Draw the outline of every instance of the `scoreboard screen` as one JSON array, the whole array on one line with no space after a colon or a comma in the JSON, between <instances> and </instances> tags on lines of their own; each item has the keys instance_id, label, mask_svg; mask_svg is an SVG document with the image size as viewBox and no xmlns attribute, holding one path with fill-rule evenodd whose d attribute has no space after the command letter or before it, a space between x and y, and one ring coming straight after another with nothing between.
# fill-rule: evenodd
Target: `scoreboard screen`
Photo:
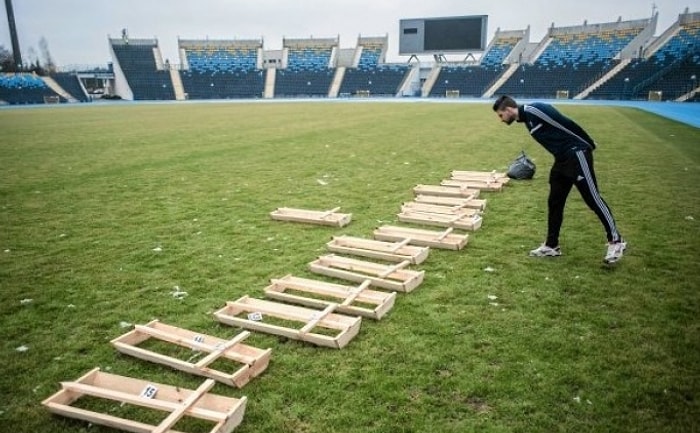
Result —
<instances>
[{"instance_id":1,"label":"scoreboard screen","mask_svg":"<svg viewBox=\"0 0 700 433\"><path fill-rule=\"evenodd\" d=\"M400 20L399 53L403 55L427 54L464 53L479 51L485 51L488 15L434 18L404 19Z\"/></svg>"}]
</instances>

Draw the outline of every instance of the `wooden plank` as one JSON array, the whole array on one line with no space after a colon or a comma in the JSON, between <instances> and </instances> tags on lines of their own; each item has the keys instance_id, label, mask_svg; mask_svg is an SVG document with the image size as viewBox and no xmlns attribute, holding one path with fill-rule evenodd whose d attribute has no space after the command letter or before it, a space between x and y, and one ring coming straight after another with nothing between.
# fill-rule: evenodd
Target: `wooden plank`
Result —
<instances>
[{"instance_id":1,"label":"wooden plank","mask_svg":"<svg viewBox=\"0 0 700 433\"><path fill-rule=\"evenodd\" d=\"M309 267L312 272L356 282L371 281L372 286L379 287L400 292L410 292L423 282L424 271L416 271L396 268L377 263L364 261L333 255L320 256L318 259L310 263ZM397 266L403 267L406 264L401 264Z\"/></svg>"},{"instance_id":2,"label":"wooden plank","mask_svg":"<svg viewBox=\"0 0 700 433\"><path fill-rule=\"evenodd\" d=\"M243 396L239 399L212 394L208 392L214 385L214 380L207 380L196 390L192 390L101 372L97 367L76 381L61 382L62 389L41 402L52 413L114 428L139 433L148 433L177 432L170 428L183 416L196 418L217 423L211 433L229 433L238 426L243 419L247 398ZM155 426L70 405L84 396L89 396L162 411L169 413L159 425ZM142 395L147 386L152 392L147 396Z\"/></svg>"},{"instance_id":3,"label":"wooden plank","mask_svg":"<svg viewBox=\"0 0 700 433\"><path fill-rule=\"evenodd\" d=\"M409 245L407 241L403 240L399 242L388 242L370 239L366 239L348 236L341 236L337 237L333 237L331 241L326 244L329 251L348 254L375 259L393 262L402 262L407 260L412 264L421 264L428 256L429 248Z\"/></svg>"},{"instance_id":4,"label":"wooden plank","mask_svg":"<svg viewBox=\"0 0 700 433\"><path fill-rule=\"evenodd\" d=\"M245 330L229 341L165 324L155 320L145 325L135 325L135 329L112 340L111 344L121 352L128 355L151 362L162 364L181 371L214 379L222 383L240 388L263 372L268 366L271 353L271 349L261 349L241 343L251 334ZM195 364L138 347L136 345L151 338L207 353L208 355ZM213 369L207 366L221 357L241 365L232 373L228 373Z\"/></svg>"},{"instance_id":5,"label":"wooden plank","mask_svg":"<svg viewBox=\"0 0 700 433\"><path fill-rule=\"evenodd\" d=\"M418 194L414 199L414 201L420 203L433 204L447 206L454 206L484 210L486 206L487 200L485 199L478 199L471 197L453 197Z\"/></svg>"},{"instance_id":6,"label":"wooden plank","mask_svg":"<svg viewBox=\"0 0 700 433\"><path fill-rule=\"evenodd\" d=\"M497 192L502 191L504 184L500 182L496 181L487 180L449 179L441 181L441 186L459 187L465 189L476 189L482 191Z\"/></svg>"},{"instance_id":7,"label":"wooden plank","mask_svg":"<svg viewBox=\"0 0 700 433\"><path fill-rule=\"evenodd\" d=\"M414 194L432 195L452 197L473 198L478 198L480 190L476 189L462 188L450 186L434 185L423 185L419 184L414 187Z\"/></svg>"},{"instance_id":8,"label":"wooden plank","mask_svg":"<svg viewBox=\"0 0 700 433\"><path fill-rule=\"evenodd\" d=\"M402 212L438 213L440 214L466 216L481 215L481 210L459 206L451 206L431 204L424 203L420 203L413 201L415 202L409 202L402 204L401 209Z\"/></svg>"},{"instance_id":9,"label":"wooden plank","mask_svg":"<svg viewBox=\"0 0 700 433\"><path fill-rule=\"evenodd\" d=\"M352 317L334 313L330 313L317 320L318 310L242 296L239 300L227 302L225 306L214 313L215 318L221 322L230 325L265 333L273 334L308 342L316 345L340 349L346 345L360 331L361 317ZM305 325L314 320L316 326L337 332L336 336L332 336L310 332L300 333L298 329L265 323L266 316L292 322L300 322ZM255 320L245 317L240 317L241 313L246 315L251 313L259 314L262 320Z\"/></svg>"},{"instance_id":10,"label":"wooden plank","mask_svg":"<svg viewBox=\"0 0 700 433\"><path fill-rule=\"evenodd\" d=\"M504 184L508 183L510 179L505 172L487 171L474 171L456 170L451 171L451 176L453 179L474 180L492 180L500 182Z\"/></svg>"},{"instance_id":11,"label":"wooden plank","mask_svg":"<svg viewBox=\"0 0 700 433\"><path fill-rule=\"evenodd\" d=\"M352 218L352 214L338 213L339 207L326 211L321 211L281 207L270 213L271 218L275 220L299 222L333 226L343 227L350 223Z\"/></svg>"},{"instance_id":12,"label":"wooden plank","mask_svg":"<svg viewBox=\"0 0 700 433\"><path fill-rule=\"evenodd\" d=\"M215 384L215 380L207 380L185 399L179 407L172 412L151 432L154 433L165 433L184 416L187 411L191 410L191 407L206 393L210 391Z\"/></svg>"},{"instance_id":13,"label":"wooden plank","mask_svg":"<svg viewBox=\"0 0 700 433\"><path fill-rule=\"evenodd\" d=\"M477 230L481 227L482 219L480 215L466 216L459 215L455 216L444 214L415 212L408 211L397 214L399 221L444 227L450 227L473 231Z\"/></svg>"},{"instance_id":14,"label":"wooden plank","mask_svg":"<svg viewBox=\"0 0 700 433\"><path fill-rule=\"evenodd\" d=\"M394 241L398 241L409 238L411 244L431 247L443 249L460 250L466 246L468 241L468 235L452 233L452 228L442 231L437 231L398 226L391 226L385 225L375 229L373 233L374 237L381 240Z\"/></svg>"},{"instance_id":15,"label":"wooden plank","mask_svg":"<svg viewBox=\"0 0 700 433\"><path fill-rule=\"evenodd\" d=\"M371 281L366 280L358 287L337 284L287 275L280 279L272 279L270 285L264 289L266 297L277 300L306 306L317 309L324 309L332 302L322 299L314 298L287 293L291 290L321 296L339 301L337 311L344 314L367 317L379 320L393 307L396 296L395 292L385 292L369 289ZM367 308L351 304L355 302L376 306L373 308Z\"/></svg>"}]
</instances>

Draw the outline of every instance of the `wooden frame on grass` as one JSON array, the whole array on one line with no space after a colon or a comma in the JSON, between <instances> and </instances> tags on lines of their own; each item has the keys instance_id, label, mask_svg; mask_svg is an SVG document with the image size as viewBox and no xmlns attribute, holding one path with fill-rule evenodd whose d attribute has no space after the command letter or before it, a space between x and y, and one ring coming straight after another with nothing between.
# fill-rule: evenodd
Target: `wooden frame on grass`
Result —
<instances>
[{"instance_id":1,"label":"wooden frame on grass","mask_svg":"<svg viewBox=\"0 0 700 433\"><path fill-rule=\"evenodd\" d=\"M486 180L464 179L446 179L440 182L440 186L446 186L463 188L472 189L477 189L481 191L496 192L502 191L504 183L497 181Z\"/></svg>"},{"instance_id":2,"label":"wooden frame on grass","mask_svg":"<svg viewBox=\"0 0 700 433\"><path fill-rule=\"evenodd\" d=\"M404 212L437 213L455 216L458 215L469 216L480 215L481 211L477 209L458 206L449 206L424 203L420 203L413 201L415 202L407 202L402 204L401 211Z\"/></svg>"},{"instance_id":3,"label":"wooden frame on grass","mask_svg":"<svg viewBox=\"0 0 700 433\"><path fill-rule=\"evenodd\" d=\"M184 415L216 423L210 433L231 433L243 420L247 400L245 396L239 399L207 393L217 383L209 378L195 390L162 384L101 372L98 367L80 377L77 381L61 383L62 389L42 402L52 413L89 422L136 433L176 433L172 428ZM152 425L86 409L70 406L84 396L96 397L150 409L170 412L159 425Z\"/></svg>"},{"instance_id":4,"label":"wooden frame on grass","mask_svg":"<svg viewBox=\"0 0 700 433\"><path fill-rule=\"evenodd\" d=\"M439 196L419 194L413 200L418 203L434 204L438 205L471 208L481 210L485 210L487 199L478 199L471 197L455 197Z\"/></svg>"},{"instance_id":5,"label":"wooden frame on grass","mask_svg":"<svg viewBox=\"0 0 700 433\"><path fill-rule=\"evenodd\" d=\"M452 179L471 180L482 180L495 181L499 182L503 184L507 184L510 180L510 179L505 172L496 172L495 170L490 172L484 171L474 171L456 170L452 170L451 175Z\"/></svg>"},{"instance_id":6,"label":"wooden frame on grass","mask_svg":"<svg viewBox=\"0 0 700 433\"><path fill-rule=\"evenodd\" d=\"M281 207L270 213L271 218L275 220L299 222L309 223L332 226L343 227L351 222L352 214L348 214L338 213L339 207L326 211L320 211Z\"/></svg>"},{"instance_id":7,"label":"wooden frame on grass","mask_svg":"<svg viewBox=\"0 0 700 433\"><path fill-rule=\"evenodd\" d=\"M453 233L453 228L448 228L443 231L437 231L397 226L386 226L379 227L374 230L373 235L376 239L392 241L399 241L403 239L409 239L409 244L428 246L442 249L459 250L465 247L468 241L468 234L463 234Z\"/></svg>"},{"instance_id":8,"label":"wooden frame on grass","mask_svg":"<svg viewBox=\"0 0 700 433\"><path fill-rule=\"evenodd\" d=\"M277 300L322 309L327 308L332 302L321 299L297 295L288 292L294 291L332 298L339 300L337 311L344 314L357 315L379 320L393 307L396 296L396 292L386 292L369 289L370 280L365 280L361 285L356 287L297 277L287 275L280 279L272 279L270 285L264 289L266 297ZM358 303L367 304L376 307L368 308L356 305Z\"/></svg>"},{"instance_id":9,"label":"wooden frame on grass","mask_svg":"<svg viewBox=\"0 0 700 433\"><path fill-rule=\"evenodd\" d=\"M466 230L474 231L480 229L482 222L482 217L477 214L471 216L458 214L454 215L447 214L406 211L402 211L401 213L397 214L399 221L413 223L445 227L451 227Z\"/></svg>"},{"instance_id":10,"label":"wooden frame on grass","mask_svg":"<svg viewBox=\"0 0 700 433\"><path fill-rule=\"evenodd\" d=\"M429 248L409 245L407 241L391 242L347 236L334 236L331 241L327 243L328 250L332 252L354 255L393 262L402 262L407 260L412 264L421 264L427 257L429 252Z\"/></svg>"},{"instance_id":11,"label":"wooden frame on grass","mask_svg":"<svg viewBox=\"0 0 700 433\"><path fill-rule=\"evenodd\" d=\"M452 197L473 198L478 198L480 193L479 189L462 188L454 186L430 185L425 185L419 184L414 187L413 191L415 195L421 194L428 195L432 195Z\"/></svg>"},{"instance_id":12,"label":"wooden frame on grass","mask_svg":"<svg viewBox=\"0 0 700 433\"><path fill-rule=\"evenodd\" d=\"M425 271L418 271L402 269L411 264L408 260L392 265L387 265L338 256L332 254L319 257L308 265L312 272L356 282L372 281L370 285L400 292L410 292L422 283Z\"/></svg>"},{"instance_id":13,"label":"wooden frame on grass","mask_svg":"<svg viewBox=\"0 0 700 433\"><path fill-rule=\"evenodd\" d=\"M283 336L321 346L339 349L345 347L359 332L361 321L361 317L352 317L334 313L338 305L331 303L323 311L243 296L239 300L226 302L226 306L215 312L214 315L217 320L225 324L265 333ZM285 321L305 323L300 329L291 328L270 323L265 323L266 316ZM336 336L332 336L311 332L316 327L336 333ZM238 317L245 313L247 317Z\"/></svg>"},{"instance_id":14,"label":"wooden frame on grass","mask_svg":"<svg viewBox=\"0 0 700 433\"><path fill-rule=\"evenodd\" d=\"M111 341L112 345L120 352L141 359L165 365L189 373L214 379L227 385L241 388L252 378L257 376L267 368L271 353L271 349L261 349L241 343L251 334L245 330L230 340L226 340L202 334L165 324L157 320L153 320L145 325L135 325L134 329ZM136 346L151 338L206 353L198 362L188 362ZM227 373L211 368L210 365L218 359L226 359L242 366L232 373Z\"/></svg>"}]
</instances>

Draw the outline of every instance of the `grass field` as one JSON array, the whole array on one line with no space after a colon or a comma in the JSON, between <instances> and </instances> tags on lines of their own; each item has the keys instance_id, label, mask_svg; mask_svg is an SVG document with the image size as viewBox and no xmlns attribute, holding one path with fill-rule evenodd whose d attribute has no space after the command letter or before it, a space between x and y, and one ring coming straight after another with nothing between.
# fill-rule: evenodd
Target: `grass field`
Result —
<instances>
[{"instance_id":1,"label":"grass field","mask_svg":"<svg viewBox=\"0 0 700 433\"><path fill-rule=\"evenodd\" d=\"M486 104L384 103L291 103L122 105L0 110L0 430L22 433L115 431L51 414L39 403L59 389L59 381L74 380L96 366L113 373L196 389L203 379L119 354L108 341L153 319L227 339L239 331L215 321L211 312L244 295L260 298L270 279L290 275L323 279L307 271L308 263L326 252L325 243L335 234L371 238L374 227L395 223L401 202L410 201L414 184L437 184L454 170L503 170L523 148L539 167L534 181L513 182L501 193L482 193L488 202L483 224L463 251L432 250L423 265L426 281L411 293L398 293L395 306L382 321L363 320L359 335L340 351L256 333L246 343L273 350L267 371L240 390L217 384L211 392L250 399L240 432L364 433L425 432L700 432L700 130L633 109L567 105L560 108L584 126L597 141L596 169L601 190L630 246L624 260L612 269L602 266L605 239L602 227L574 190L567 206L562 237L564 256L551 260L529 259L526 252L543 241L546 219L547 174L551 160L521 125L503 126ZM336 207L353 214L353 222L343 229L272 221L267 213L282 206L324 210ZM115 414L127 409L108 403L100 409ZM133 413L156 424L165 416ZM177 427L202 432L204 425L193 423Z\"/></svg>"}]
</instances>

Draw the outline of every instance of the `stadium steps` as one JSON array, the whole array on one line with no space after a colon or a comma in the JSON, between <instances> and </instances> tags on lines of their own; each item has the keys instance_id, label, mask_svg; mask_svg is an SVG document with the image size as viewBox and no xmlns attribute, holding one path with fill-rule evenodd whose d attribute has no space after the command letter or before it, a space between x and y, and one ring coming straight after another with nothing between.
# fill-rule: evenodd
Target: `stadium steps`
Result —
<instances>
[{"instance_id":1,"label":"stadium steps","mask_svg":"<svg viewBox=\"0 0 700 433\"><path fill-rule=\"evenodd\" d=\"M343 81L343 76L344 78L346 67L337 67L335 75L331 84L331 87L329 91L328 97L332 98L336 98L338 96L341 85Z\"/></svg>"},{"instance_id":2,"label":"stadium steps","mask_svg":"<svg viewBox=\"0 0 700 433\"><path fill-rule=\"evenodd\" d=\"M609 71L605 74L598 80L590 86L577 95L574 96L573 99L585 99L588 95L606 82L611 78L615 76L618 72L624 69L632 61L631 57L623 60Z\"/></svg>"},{"instance_id":3,"label":"stadium steps","mask_svg":"<svg viewBox=\"0 0 700 433\"><path fill-rule=\"evenodd\" d=\"M443 68L438 64L436 64L426 79L423 86L422 91L422 97L426 97L429 96L430 92L436 81L439 76L440 72Z\"/></svg>"},{"instance_id":4,"label":"stadium steps","mask_svg":"<svg viewBox=\"0 0 700 433\"><path fill-rule=\"evenodd\" d=\"M520 64L514 63L509 66L509 67L495 82L483 95L484 98L488 98L492 97L495 93L511 76L518 68Z\"/></svg>"},{"instance_id":5,"label":"stadium steps","mask_svg":"<svg viewBox=\"0 0 700 433\"><path fill-rule=\"evenodd\" d=\"M40 77L49 88L59 95L65 99L70 103L77 103L80 101L74 97L64 90L53 78L47 76L45 77Z\"/></svg>"},{"instance_id":6,"label":"stadium steps","mask_svg":"<svg viewBox=\"0 0 700 433\"><path fill-rule=\"evenodd\" d=\"M180 71L176 69L169 69L171 79L173 86L173 90L175 95L175 99L179 101L186 99L184 88L180 74Z\"/></svg>"},{"instance_id":7,"label":"stadium steps","mask_svg":"<svg viewBox=\"0 0 700 433\"><path fill-rule=\"evenodd\" d=\"M269 68L267 70L264 89L264 99L270 99L274 98L275 94L274 90L275 88L276 74L276 68Z\"/></svg>"}]
</instances>

